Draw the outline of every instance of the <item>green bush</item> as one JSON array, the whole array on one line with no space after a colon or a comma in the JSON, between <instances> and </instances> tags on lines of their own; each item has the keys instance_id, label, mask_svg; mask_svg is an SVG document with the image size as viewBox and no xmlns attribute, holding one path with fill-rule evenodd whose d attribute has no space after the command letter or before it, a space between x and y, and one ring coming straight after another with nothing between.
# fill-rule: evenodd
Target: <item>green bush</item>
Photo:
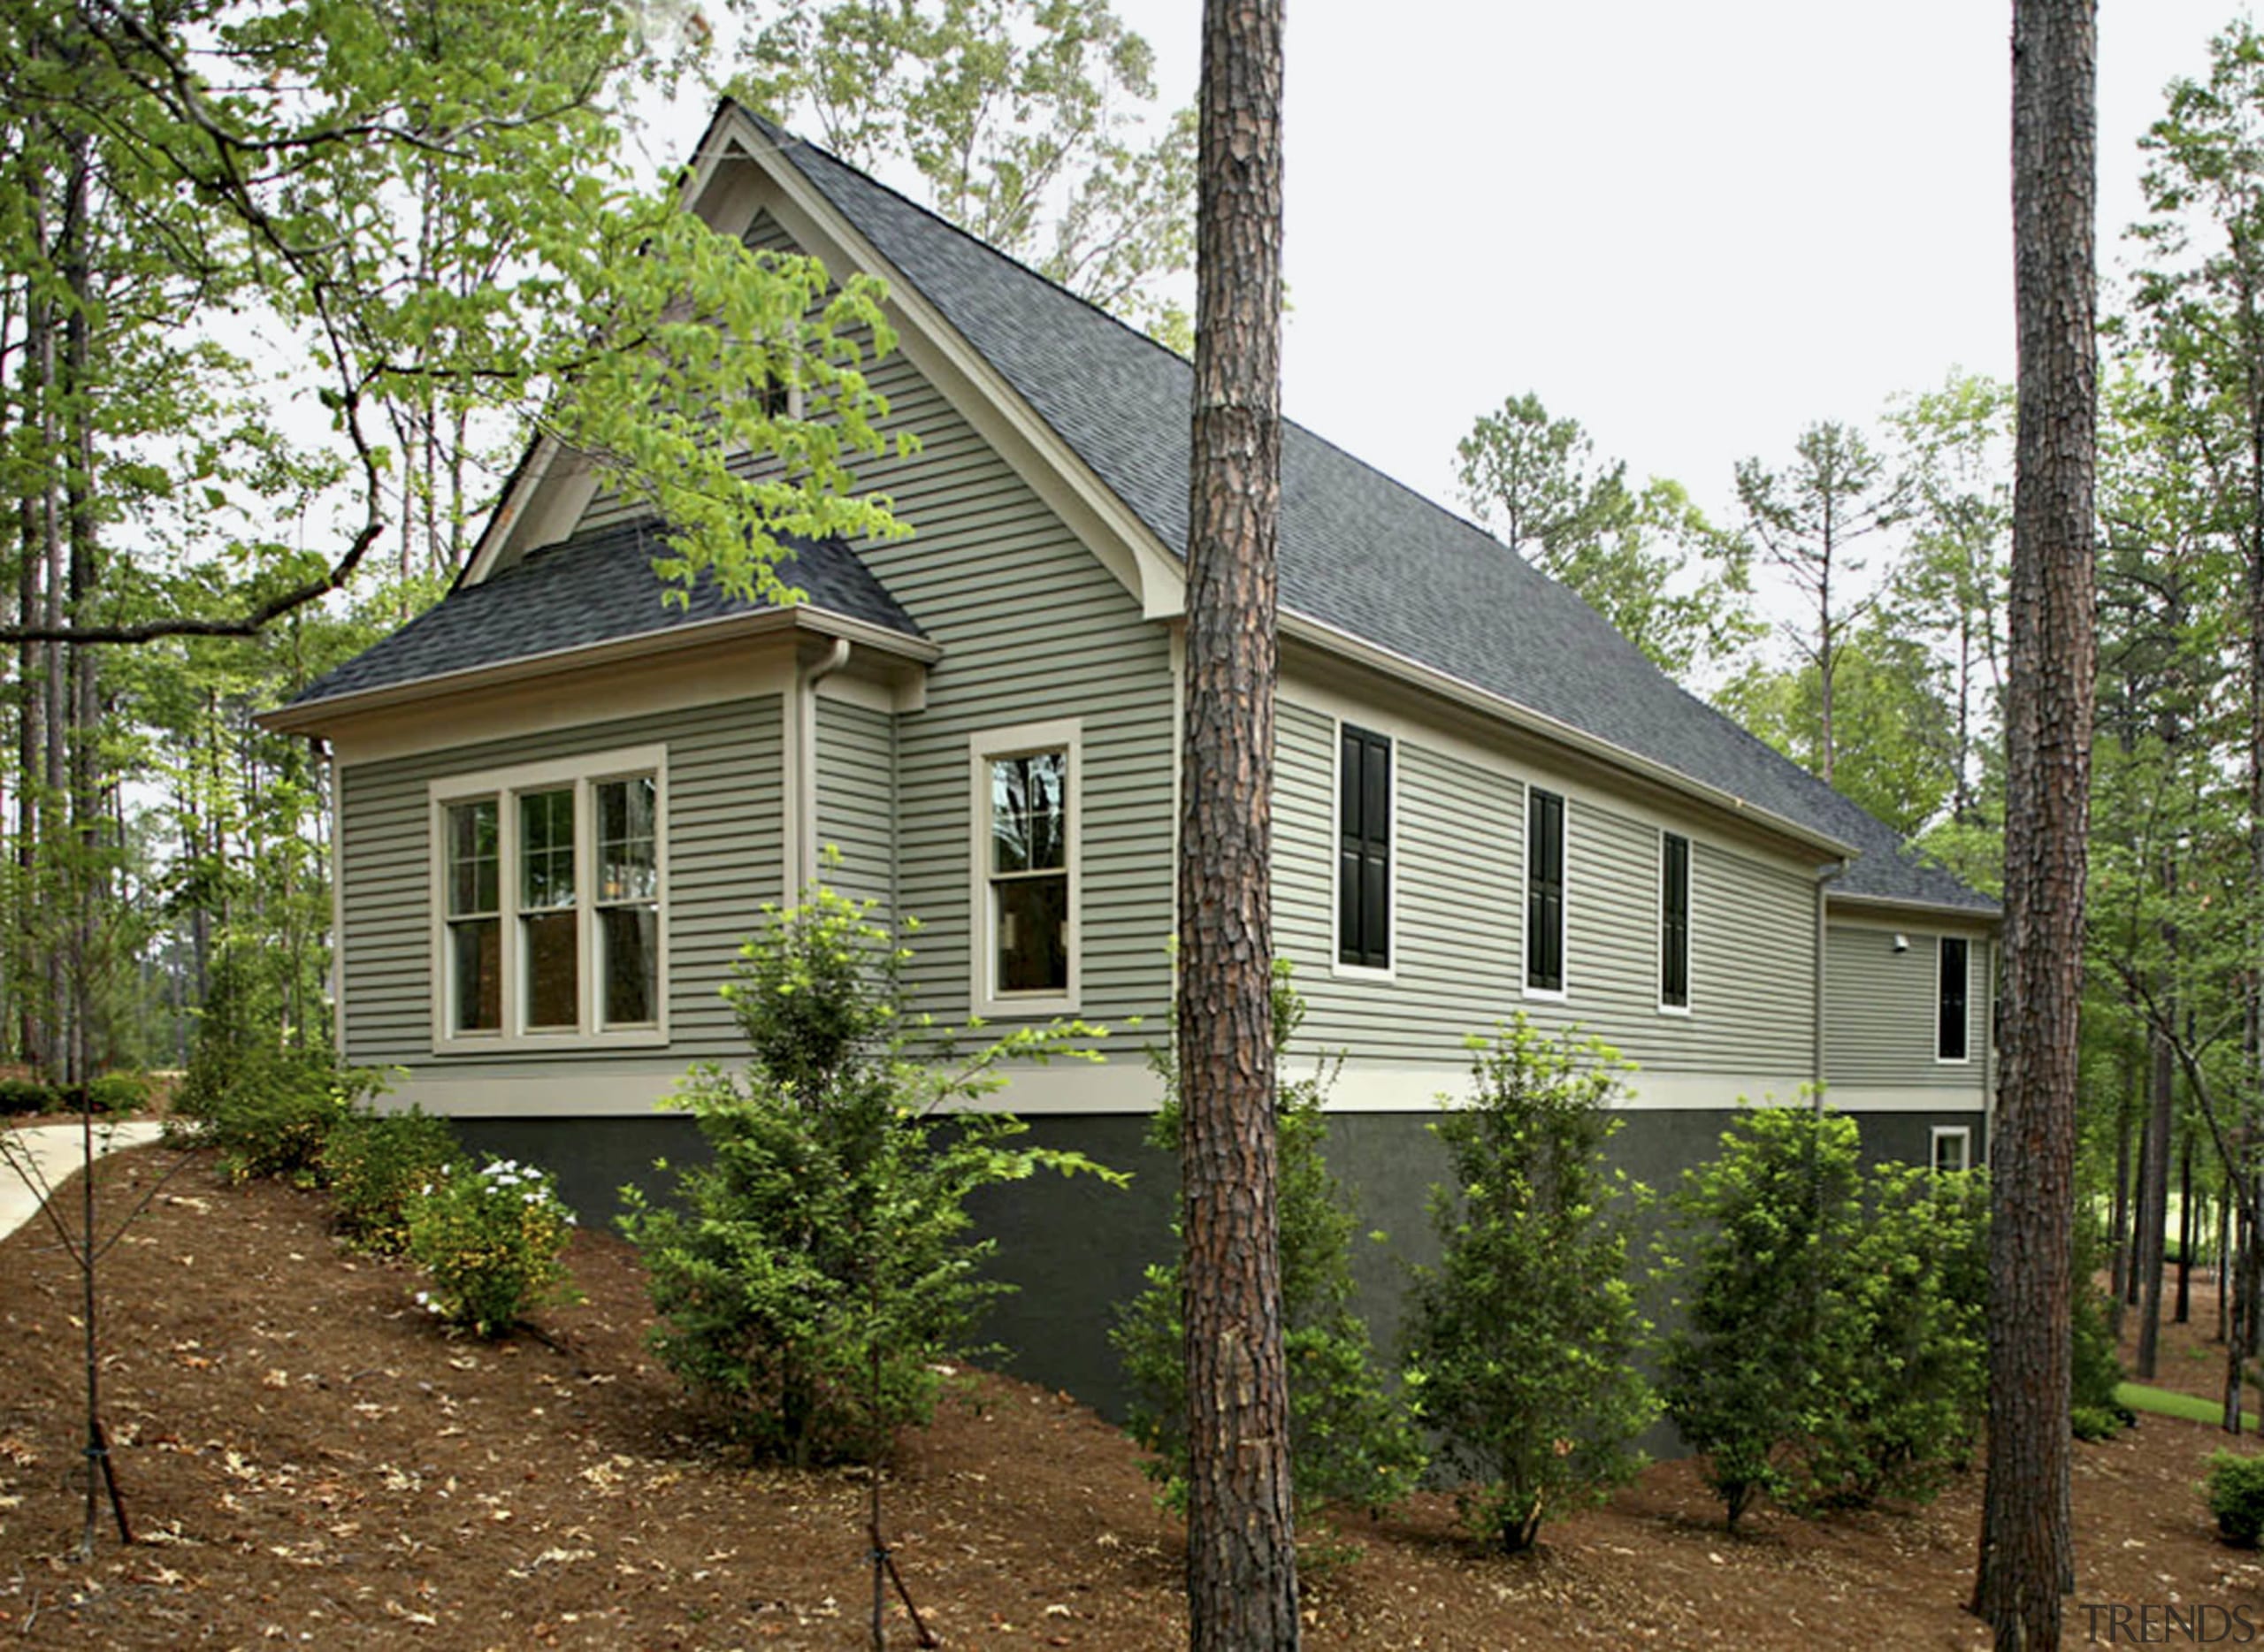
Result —
<instances>
[{"instance_id":1,"label":"green bush","mask_svg":"<svg viewBox=\"0 0 2264 1652\"><path fill-rule=\"evenodd\" d=\"M1929 1498L1971 1454L1986 1403L1987 1193L1982 1172L1947 1175L1892 1163L1862 1171L1855 1121L1828 1110L1767 1107L1742 1113L1725 1138L1722 1156L1687 1174L1674 1202L1676 1238L1688 1254L1667 1266L1687 1321L1666 1340L1664 1387L1669 1414L1705 1466L1732 1523L1764 1491L1801 1507L1868 1503L1885 1495Z\"/></svg>"},{"instance_id":2,"label":"green bush","mask_svg":"<svg viewBox=\"0 0 2264 1652\"><path fill-rule=\"evenodd\" d=\"M1422 1419L1438 1431L1446 1459L1464 1475L1463 1517L1477 1533L1512 1552L1531 1547L1547 1518L1600 1502L1637 1474L1646 1460L1634 1443L1658 1414L1657 1400L1633 1359L1648 1330L1626 1275L1630 1222L1644 1190L1603 1164L1604 1147L1619 1125L1610 1111L1625 1068L1607 1045L1541 1035L1520 1015L1488 1043L1474 1039L1471 1092L1428 1127L1448 1151L1453 1182L1433 1186L1428 1208L1442 1249L1437 1267L1419 1269L1405 1338L1409 1384Z\"/></svg>"},{"instance_id":3,"label":"green bush","mask_svg":"<svg viewBox=\"0 0 2264 1652\"><path fill-rule=\"evenodd\" d=\"M1972 1457L1987 1403L1988 1189L1984 1171L1939 1174L1922 1166L1882 1163L1863 1177L1864 1228L1847 1253L1848 1279L1832 1296L1843 1312L1823 1326L1819 1366L1837 1391L1837 1403L1825 1411L1805 1451L1803 1495L1821 1503L1866 1505L1885 1496L1929 1500Z\"/></svg>"},{"instance_id":4,"label":"green bush","mask_svg":"<svg viewBox=\"0 0 2264 1652\"><path fill-rule=\"evenodd\" d=\"M335 1226L349 1243L379 1254L399 1255L408 1249L409 1205L422 1189L447 1170L464 1168L462 1151L452 1125L414 1107L404 1113L354 1112L333 1127L323 1150L323 1165L333 1195Z\"/></svg>"},{"instance_id":5,"label":"green bush","mask_svg":"<svg viewBox=\"0 0 2264 1652\"><path fill-rule=\"evenodd\" d=\"M325 1183L324 1149L333 1131L353 1113L356 1103L378 1087L375 1074L334 1067L325 1054L257 1049L234 1063L228 1089L201 1099L193 1141L218 1147L225 1174L238 1182L264 1177L284 1177L308 1187Z\"/></svg>"},{"instance_id":6,"label":"green bush","mask_svg":"<svg viewBox=\"0 0 2264 1652\"><path fill-rule=\"evenodd\" d=\"M1798 1489L1794 1459L1841 1401L1824 1353L1846 1341L1831 1334L1862 1225L1857 1128L1844 1115L1802 1107L1766 1107L1742 1112L1724 1136L1722 1155L1687 1172L1671 1200L1671 1243L1680 1250L1661 1258L1685 1319L1664 1342L1662 1394L1668 1416L1703 1464L1702 1473L1723 1503L1731 1528L1760 1495Z\"/></svg>"},{"instance_id":7,"label":"green bush","mask_svg":"<svg viewBox=\"0 0 2264 1652\"><path fill-rule=\"evenodd\" d=\"M1327 1168L1326 1104L1336 1064L1326 1061L1307 1077L1279 1084L1276 1106L1277 1207L1284 1346L1290 1410L1291 1466L1302 1561L1323 1563L1343 1556L1319 1509L1332 1501L1372 1511L1397 1503L1413 1489L1423 1466L1424 1452L1407 1414L1380 1378L1367 1327L1352 1308L1351 1248L1357 1226L1345 1190ZM1112 1335L1131 1391L1128 1432L1151 1456L1142 1465L1169 1507L1184 1511L1187 1486L1186 1399L1181 1267L1175 1263L1150 1266L1143 1293L1121 1307ZM1174 1063L1166 1052L1154 1052L1150 1062L1164 1082L1164 1100L1149 1130L1151 1145L1176 1152L1182 1118ZM1277 1061L1305 1013L1283 963L1277 963L1274 996L1274 1032Z\"/></svg>"},{"instance_id":8,"label":"green bush","mask_svg":"<svg viewBox=\"0 0 2264 1652\"><path fill-rule=\"evenodd\" d=\"M2077 1224L2071 1327L2071 1424L2077 1438L2093 1442L2107 1440L2137 1422L2137 1413L2117 1398L2117 1390L2126 1376L2117 1357L2108 1297L2096 1284L2098 1240L2089 1224Z\"/></svg>"},{"instance_id":9,"label":"green bush","mask_svg":"<svg viewBox=\"0 0 2264 1652\"><path fill-rule=\"evenodd\" d=\"M579 1299L561 1258L576 1219L557 1197L548 1173L508 1159L494 1159L478 1168L443 1166L410 1199L408 1212L408 1254L430 1276L433 1289L417 1293L417 1301L442 1320L486 1339L506 1335L527 1315L545 1306Z\"/></svg>"},{"instance_id":10,"label":"green bush","mask_svg":"<svg viewBox=\"0 0 2264 1652\"><path fill-rule=\"evenodd\" d=\"M1010 1286L982 1277L996 1242L969 1242L966 1199L979 1188L1025 1178L1042 1166L1067 1172L1098 1170L1080 1155L1010 1145L1026 1128L1011 1116L970 1106L1000 1086L998 1064L1077 1053L1072 1043L1097 1030L1071 1022L1015 1032L965 1059L914 1059L911 1040L924 1032L899 1013L899 976L906 957L856 904L821 887L798 909L777 912L745 947L724 992L753 1052L743 1075L698 1066L677 1088L670 1104L689 1112L715 1154L711 1164L677 1170L674 1208L653 1207L637 1188L623 1189L623 1229L642 1253L657 1313L654 1350L731 1435L756 1449L799 1463L885 1453L897 1426L930 1418L946 1362L968 1357L978 1311Z\"/></svg>"},{"instance_id":11,"label":"green bush","mask_svg":"<svg viewBox=\"0 0 2264 1652\"><path fill-rule=\"evenodd\" d=\"M139 1112L148 1105L150 1095L150 1082L145 1075L128 1072L113 1072L96 1078L88 1089L92 1112L103 1114L121 1114Z\"/></svg>"},{"instance_id":12,"label":"green bush","mask_svg":"<svg viewBox=\"0 0 2264 1652\"><path fill-rule=\"evenodd\" d=\"M2264 1457L2239 1454L2220 1449L2208 1458L2207 1480L2202 1488L2224 1541L2239 1546L2254 1547L2264 1532Z\"/></svg>"},{"instance_id":13,"label":"green bush","mask_svg":"<svg viewBox=\"0 0 2264 1652\"><path fill-rule=\"evenodd\" d=\"M0 1079L0 1113L38 1113L57 1111L57 1092L50 1087L34 1080L24 1078Z\"/></svg>"}]
</instances>

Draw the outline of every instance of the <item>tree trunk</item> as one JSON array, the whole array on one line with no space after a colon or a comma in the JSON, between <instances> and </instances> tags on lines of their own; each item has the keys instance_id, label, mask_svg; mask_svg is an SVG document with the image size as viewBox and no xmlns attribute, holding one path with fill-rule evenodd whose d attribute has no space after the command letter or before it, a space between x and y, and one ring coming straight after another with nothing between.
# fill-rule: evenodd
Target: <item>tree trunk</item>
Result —
<instances>
[{"instance_id":1,"label":"tree trunk","mask_svg":"<svg viewBox=\"0 0 2264 1652\"><path fill-rule=\"evenodd\" d=\"M2115 1127L2116 1152L2110 1220L2110 1275L2109 1317L2110 1335L2120 1343L2126 1292L2135 1275L2128 1241L2131 1219L2132 1128L2137 1110L2135 1096L2136 1069L2126 1059L2123 1065L2130 1083L2117 1109Z\"/></svg>"},{"instance_id":2,"label":"tree trunk","mask_svg":"<svg viewBox=\"0 0 2264 1652\"><path fill-rule=\"evenodd\" d=\"M2179 1233L2180 1242L2173 1322L2182 1325L2191 1323L2191 1277L2193 1253L2199 1229L2195 1218L2193 1179L2193 1150L2192 1129L2190 1123L2180 1152L2180 1197Z\"/></svg>"},{"instance_id":3,"label":"tree trunk","mask_svg":"<svg viewBox=\"0 0 2264 1652\"><path fill-rule=\"evenodd\" d=\"M2170 1138L2174 1098L2173 1052L2168 1036L2157 1031L2152 1037L2149 1107L2145 1147L2145 1173L2142 1186L2141 1229L2136 1239L2142 1299L2136 1360L2137 1375L2150 1381L2157 1376L2168 1225L2167 1197L2169 1182Z\"/></svg>"},{"instance_id":4,"label":"tree trunk","mask_svg":"<svg viewBox=\"0 0 2264 1652\"><path fill-rule=\"evenodd\" d=\"M2229 1340L2229 1312L2232 1290L2230 1251L2232 1192L2230 1173L2222 1180L2217 1212L2217 1237L2214 1261L2217 1287L2217 1312L2214 1339L2220 1344Z\"/></svg>"},{"instance_id":5,"label":"tree trunk","mask_svg":"<svg viewBox=\"0 0 2264 1652\"><path fill-rule=\"evenodd\" d=\"M2094 260L2096 13L2094 0L2015 0L2013 161L2019 363L2008 746L2006 922L2008 998L2001 1073L1991 1244L1990 1388L1986 1487L1973 1604L2001 1652L2056 1652L2061 1639L2061 1599L2074 1589L2069 1434L2073 1177L2091 731L2097 649L2092 592L2096 397Z\"/></svg>"},{"instance_id":6,"label":"tree trunk","mask_svg":"<svg viewBox=\"0 0 2264 1652\"><path fill-rule=\"evenodd\" d=\"M2125 1251L2128 1260L2121 1300L2124 1306L2136 1306L2140 1301L2145 1247L2144 1242L2151 1175L2148 1148L2151 1139L2151 1116L2141 1113L2145 1121L2139 1132L2130 1215L2130 1228ZM2134 1067L2133 1084L2139 1081ZM2121 1317L2117 1315L2118 1336Z\"/></svg>"},{"instance_id":7,"label":"tree trunk","mask_svg":"<svg viewBox=\"0 0 2264 1652\"><path fill-rule=\"evenodd\" d=\"M1275 1201L1274 1082L1271 1029L1270 847L1280 457L1281 0L1205 0L1198 169L1197 331L1192 432L1179 891L1179 1062L1182 1086L1183 1279L1189 1415L1188 1587L1192 1649L1296 1648L1299 1633Z\"/></svg>"}]
</instances>

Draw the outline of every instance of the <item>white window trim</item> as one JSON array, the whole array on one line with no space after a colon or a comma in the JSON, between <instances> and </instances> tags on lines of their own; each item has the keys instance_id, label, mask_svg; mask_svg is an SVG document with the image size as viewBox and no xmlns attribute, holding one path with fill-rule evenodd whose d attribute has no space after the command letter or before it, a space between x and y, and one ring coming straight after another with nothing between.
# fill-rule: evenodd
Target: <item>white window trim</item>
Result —
<instances>
[{"instance_id":1,"label":"white window trim","mask_svg":"<svg viewBox=\"0 0 2264 1652\"><path fill-rule=\"evenodd\" d=\"M1659 1014L1688 1018L1696 1002L1694 960L1696 952L1694 942L1697 874L1696 840L1689 833L1661 826L1657 833L1657 861L1655 884L1657 893L1657 910L1655 926L1656 1008ZM1666 840L1670 835L1680 838L1686 846L1686 869L1687 875L1684 972L1687 1003L1678 1006L1664 1002L1664 950Z\"/></svg>"},{"instance_id":2,"label":"white window trim","mask_svg":"<svg viewBox=\"0 0 2264 1652\"><path fill-rule=\"evenodd\" d=\"M443 776L428 784L428 841L432 1046L434 1055L476 1056L503 1052L662 1046L669 1043L669 792L666 745L655 744ZM600 1030L601 983L596 977L596 822L593 788L603 781L648 773L654 776L656 878L655 1023ZM510 803L516 794L571 784L575 792L578 1027L570 1030L526 1031L521 1021L524 1007L518 974L518 812ZM499 905L503 1026L499 1032L456 1032L451 1028L447 927L447 811L448 805L485 797L498 799Z\"/></svg>"},{"instance_id":3,"label":"white window trim","mask_svg":"<svg viewBox=\"0 0 2264 1652\"><path fill-rule=\"evenodd\" d=\"M1078 1013L1082 999L1082 817L1083 793L1082 718L1064 718L1011 725L973 732L968 739L969 849L969 962L970 1013L985 1019L1039 1017ZM992 760L1058 748L1066 751L1068 795L1065 828L1067 891L1066 991L1057 992L999 992L995 986L995 921L990 886L991 792L989 768Z\"/></svg>"},{"instance_id":4,"label":"white window trim","mask_svg":"<svg viewBox=\"0 0 2264 1652\"><path fill-rule=\"evenodd\" d=\"M1520 826L1522 841L1517 902L1518 939L1516 965L1523 998L1558 1004L1570 1001L1572 979L1569 932L1572 898L1572 800L1568 792L1527 780L1523 783ZM1558 939L1563 985L1556 989L1536 988L1530 984L1530 958L1526 932L1530 905L1534 837L1532 798L1536 789L1559 799L1563 811L1563 857Z\"/></svg>"},{"instance_id":5,"label":"white window trim","mask_svg":"<svg viewBox=\"0 0 2264 1652\"><path fill-rule=\"evenodd\" d=\"M1938 1126L1931 1128L1928 1166L1930 1171L1939 1171L1939 1145L1945 1139L1958 1139L1962 1144L1962 1166L1966 1169L1972 1169L1975 1164L1972 1143L1973 1130L1970 1126Z\"/></svg>"},{"instance_id":6,"label":"white window trim","mask_svg":"<svg viewBox=\"0 0 2264 1652\"><path fill-rule=\"evenodd\" d=\"M1400 788L1403 737L1367 723L1357 723L1353 725L1389 742L1391 755L1387 805L1388 817L1387 840L1389 862L1385 916L1388 964L1381 967L1342 962L1341 899L1343 732L1347 718L1332 719L1331 766L1327 822L1329 882L1328 908L1330 929L1329 956L1333 978L1387 983L1395 982L1401 952L1396 908L1400 884Z\"/></svg>"},{"instance_id":7,"label":"white window trim","mask_svg":"<svg viewBox=\"0 0 2264 1652\"><path fill-rule=\"evenodd\" d=\"M1973 1059L1972 1023L1974 1006L1973 980L1973 942L1968 936L1936 935L1936 975L1932 1002L1934 1027L1934 1059L1937 1066L1952 1067L1971 1066ZM1958 941L1965 948L1966 971L1962 1054L1954 1058L1940 1055L1941 990L1944 979L1943 966L1947 942Z\"/></svg>"}]
</instances>

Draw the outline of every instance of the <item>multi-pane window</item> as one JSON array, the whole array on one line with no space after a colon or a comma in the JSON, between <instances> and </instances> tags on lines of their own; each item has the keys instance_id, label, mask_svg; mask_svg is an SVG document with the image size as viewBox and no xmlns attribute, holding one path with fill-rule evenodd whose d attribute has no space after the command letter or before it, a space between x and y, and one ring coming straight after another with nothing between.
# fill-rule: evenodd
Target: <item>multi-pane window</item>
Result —
<instances>
[{"instance_id":1,"label":"multi-pane window","mask_svg":"<svg viewBox=\"0 0 2264 1652\"><path fill-rule=\"evenodd\" d=\"M501 940L499 822L496 799L489 798L450 805L446 811L446 945L449 981L446 1011L448 1029L455 1033L497 1032L501 1027Z\"/></svg>"},{"instance_id":2,"label":"multi-pane window","mask_svg":"<svg viewBox=\"0 0 2264 1652\"><path fill-rule=\"evenodd\" d=\"M640 1043L662 1034L662 874L660 748L649 747L434 783L432 789L440 865L435 1034L440 1040L550 1040L616 1034Z\"/></svg>"},{"instance_id":3,"label":"multi-pane window","mask_svg":"<svg viewBox=\"0 0 2264 1652\"><path fill-rule=\"evenodd\" d=\"M1970 967L1969 941L1962 937L1938 937L1938 1006L1937 1057L1944 1062L1962 1062L1968 1059Z\"/></svg>"},{"instance_id":4,"label":"multi-pane window","mask_svg":"<svg viewBox=\"0 0 2264 1652\"><path fill-rule=\"evenodd\" d=\"M1687 1009L1690 1002L1690 844L1688 838L1671 831L1662 834L1660 918L1660 1005L1667 1009Z\"/></svg>"},{"instance_id":5,"label":"multi-pane window","mask_svg":"<svg viewBox=\"0 0 2264 1652\"><path fill-rule=\"evenodd\" d=\"M1059 995L1069 990L1070 887L1068 842L1070 764L1068 750L1061 747L990 759L990 890L993 990L999 994Z\"/></svg>"},{"instance_id":6,"label":"multi-pane window","mask_svg":"<svg viewBox=\"0 0 2264 1652\"><path fill-rule=\"evenodd\" d=\"M1391 745L1388 738L1345 724L1341 730L1339 783L1338 963L1381 969L1390 967L1391 804Z\"/></svg>"},{"instance_id":7,"label":"multi-pane window","mask_svg":"<svg viewBox=\"0 0 2264 1652\"><path fill-rule=\"evenodd\" d=\"M579 1020L579 957L575 869L575 791L568 788L519 794L520 954L524 1026L531 1031L574 1029Z\"/></svg>"},{"instance_id":8,"label":"multi-pane window","mask_svg":"<svg viewBox=\"0 0 2264 1652\"><path fill-rule=\"evenodd\" d=\"M654 776L648 775L599 783L594 788L598 818L595 903L601 1024L608 1027L649 1025L656 1021L659 895L656 818L658 789Z\"/></svg>"},{"instance_id":9,"label":"multi-pane window","mask_svg":"<svg viewBox=\"0 0 2264 1652\"><path fill-rule=\"evenodd\" d=\"M1526 830L1526 984L1528 992L1561 993L1565 990L1564 951L1565 894L1565 804L1563 796L1533 786L1527 791Z\"/></svg>"}]
</instances>

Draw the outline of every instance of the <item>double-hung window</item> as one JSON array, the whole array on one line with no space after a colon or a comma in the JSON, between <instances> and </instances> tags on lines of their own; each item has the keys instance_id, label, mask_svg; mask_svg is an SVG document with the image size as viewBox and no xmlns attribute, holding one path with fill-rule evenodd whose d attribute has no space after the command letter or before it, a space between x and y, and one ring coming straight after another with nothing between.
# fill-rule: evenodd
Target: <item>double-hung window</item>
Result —
<instances>
[{"instance_id":1,"label":"double-hung window","mask_svg":"<svg viewBox=\"0 0 2264 1652\"><path fill-rule=\"evenodd\" d=\"M1073 718L977 733L971 739L975 1008L981 1014L1050 1014L1075 1009L1079 987L1079 812L1082 805L1081 724Z\"/></svg>"},{"instance_id":2,"label":"double-hung window","mask_svg":"<svg viewBox=\"0 0 2264 1652\"><path fill-rule=\"evenodd\" d=\"M1562 795L1529 785L1526 793L1526 990L1530 996L1561 997L1565 993L1566 807Z\"/></svg>"},{"instance_id":3,"label":"double-hung window","mask_svg":"<svg viewBox=\"0 0 2264 1652\"><path fill-rule=\"evenodd\" d=\"M1938 937L1937 1059L1944 1063L1959 1063L1968 1060L1970 971L1970 944L1965 937L1945 936Z\"/></svg>"},{"instance_id":4,"label":"double-hung window","mask_svg":"<svg viewBox=\"0 0 2264 1652\"><path fill-rule=\"evenodd\" d=\"M1688 838L1674 832L1662 832L1661 847L1659 1005L1664 1011L1688 1011L1690 1000L1691 844Z\"/></svg>"},{"instance_id":5,"label":"double-hung window","mask_svg":"<svg viewBox=\"0 0 2264 1652\"><path fill-rule=\"evenodd\" d=\"M436 848L435 1042L458 1052L526 1044L664 1042L662 747L647 747L445 778L431 784Z\"/></svg>"},{"instance_id":6,"label":"double-hung window","mask_svg":"<svg viewBox=\"0 0 2264 1652\"><path fill-rule=\"evenodd\" d=\"M1345 724L1341 727L1338 785L1339 828L1337 880L1337 960L1340 967L1381 970L1390 968L1392 750L1389 738Z\"/></svg>"}]
</instances>

